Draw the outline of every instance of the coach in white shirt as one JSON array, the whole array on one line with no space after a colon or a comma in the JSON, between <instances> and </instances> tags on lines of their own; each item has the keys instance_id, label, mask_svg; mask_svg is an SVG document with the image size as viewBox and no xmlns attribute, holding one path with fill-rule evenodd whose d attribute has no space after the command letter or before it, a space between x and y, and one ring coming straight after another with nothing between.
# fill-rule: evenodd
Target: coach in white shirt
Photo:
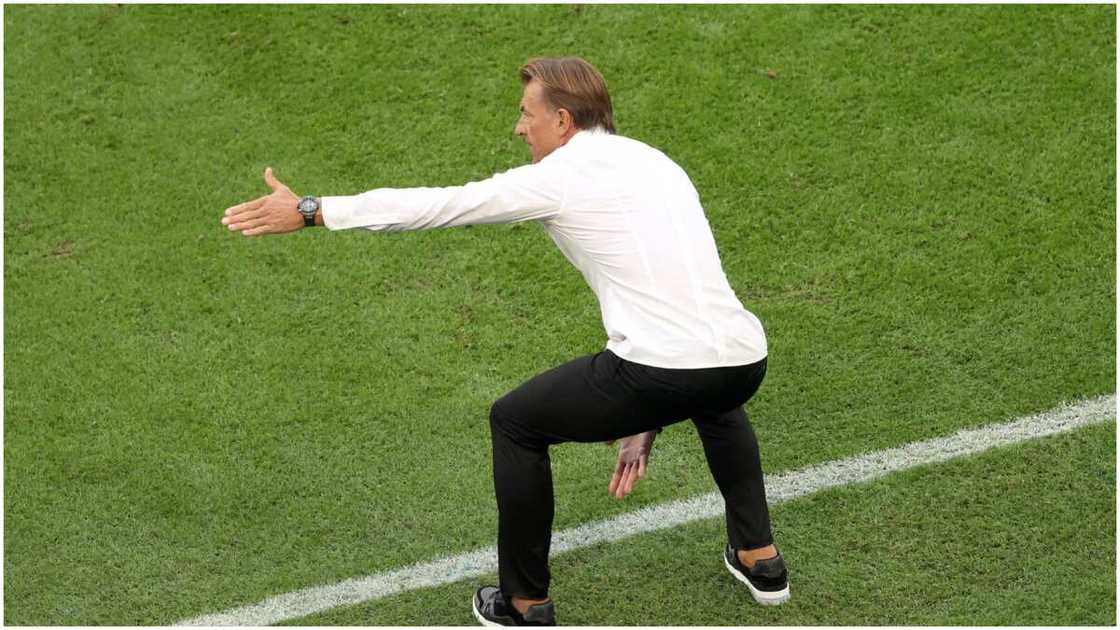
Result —
<instances>
[{"instance_id":1,"label":"coach in white shirt","mask_svg":"<svg viewBox=\"0 0 1120 630\"><path fill-rule=\"evenodd\" d=\"M228 209L221 223L248 236L292 231L319 224L331 229L407 230L532 220L540 224L596 294L608 340L604 352L576 359L534 377L494 403L490 413L495 487L499 512L498 550L500 586L480 588L473 601L475 615L486 625L552 625L556 620L549 594L548 556L554 508L548 446L566 441L591 442L620 439L619 458L608 491L623 498L643 475L654 438L662 427L691 417L701 438L712 474L725 499L728 539L723 561L760 604L778 604L789 598L786 566L773 544L756 439L742 406L760 386L766 371L767 343L760 321L742 306L724 276L715 243L696 191L686 173L663 153L638 141L615 135L611 102L602 76L588 62L572 57L533 59L519 70L524 89L516 132L529 144L533 163L464 186L402 189L381 188L352 196L299 197L265 171L272 194Z\"/></svg>"}]
</instances>

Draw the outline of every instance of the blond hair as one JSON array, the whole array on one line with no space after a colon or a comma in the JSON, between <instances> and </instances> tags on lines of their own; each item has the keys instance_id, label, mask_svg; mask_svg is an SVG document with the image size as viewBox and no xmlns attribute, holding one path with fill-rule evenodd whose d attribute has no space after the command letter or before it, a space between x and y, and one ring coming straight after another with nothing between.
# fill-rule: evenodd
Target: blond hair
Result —
<instances>
[{"instance_id":1,"label":"blond hair","mask_svg":"<svg viewBox=\"0 0 1120 630\"><path fill-rule=\"evenodd\" d=\"M561 57L557 58L534 58L520 68L521 83L525 85L534 80L540 83L544 97L553 109L566 109L571 115L576 127L583 129L600 127L611 133L615 133L612 105L605 80L595 67L579 57Z\"/></svg>"}]
</instances>

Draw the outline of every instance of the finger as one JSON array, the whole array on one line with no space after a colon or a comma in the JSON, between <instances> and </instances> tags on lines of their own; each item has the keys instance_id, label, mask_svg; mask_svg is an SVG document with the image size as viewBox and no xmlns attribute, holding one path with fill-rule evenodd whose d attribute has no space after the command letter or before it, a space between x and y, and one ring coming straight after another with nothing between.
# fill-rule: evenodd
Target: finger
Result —
<instances>
[{"instance_id":1,"label":"finger","mask_svg":"<svg viewBox=\"0 0 1120 630\"><path fill-rule=\"evenodd\" d=\"M267 234L272 232L272 226L265 224L257 227L244 230L241 232L245 236L255 236L260 235Z\"/></svg>"},{"instance_id":2,"label":"finger","mask_svg":"<svg viewBox=\"0 0 1120 630\"><path fill-rule=\"evenodd\" d=\"M608 487L608 494L615 496L617 495L617 491L621 480L621 474L617 472L612 475L612 477Z\"/></svg>"},{"instance_id":3,"label":"finger","mask_svg":"<svg viewBox=\"0 0 1120 630\"><path fill-rule=\"evenodd\" d=\"M267 167L264 173L264 177L267 184L274 192L287 188L274 177L271 167Z\"/></svg>"},{"instance_id":4,"label":"finger","mask_svg":"<svg viewBox=\"0 0 1120 630\"><path fill-rule=\"evenodd\" d=\"M638 479L638 467L635 465L631 465L625 481L625 494L629 494L633 489L634 486Z\"/></svg>"},{"instance_id":5,"label":"finger","mask_svg":"<svg viewBox=\"0 0 1120 630\"><path fill-rule=\"evenodd\" d=\"M257 199L234 206L226 209L224 215L227 216L232 216L246 211L255 210L261 207L268 198L268 196L264 196Z\"/></svg>"},{"instance_id":6,"label":"finger","mask_svg":"<svg viewBox=\"0 0 1120 630\"><path fill-rule=\"evenodd\" d=\"M621 480L624 469L622 462L619 462L613 474L608 488L609 494L614 495Z\"/></svg>"},{"instance_id":7,"label":"finger","mask_svg":"<svg viewBox=\"0 0 1120 630\"><path fill-rule=\"evenodd\" d=\"M638 469L638 479L644 478L646 473L647 455L643 454L639 456Z\"/></svg>"},{"instance_id":8,"label":"finger","mask_svg":"<svg viewBox=\"0 0 1120 630\"><path fill-rule=\"evenodd\" d=\"M241 229L241 226L251 221L259 219L266 216L267 212L261 208L256 210L248 210L239 214L223 218L222 223L230 227L231 230Z\"/></svg>"},{"instance_id":9,"label":"finger","mask_svg":"<svg viewBox=\"0 0 1120 630\"><path fill-rule=\"evenodd\" d=\"M630 464L621 462L620 461L617 474L618 476L618 481L615 487L614 496L621 499L625 497L627 493L625 489L630 472Z\"/></svg>"},{"instance_id":10,"label":"finger","mask_svg":"<svg viewBox=\"0 0 1120 630\"><path fill-rule=\"evenodd\" d=\"M234 223L230 223L228 227L232 231L240 231L256 227L270 222L269 217L263 213L261 213L250 217L238 220Z\"/></svg>"},{"instance_id":11,"label":"finger","mask_svg":"<svg viewBox=\"0 0 1120 630\"><path fill-rule=\"evenodd\" d=\"M623 473L615 495L618 498L624 498L629 492L628 486L630 485L630 478L632 474L632 467L628 465Z\"/></svg>"}]
</instances>

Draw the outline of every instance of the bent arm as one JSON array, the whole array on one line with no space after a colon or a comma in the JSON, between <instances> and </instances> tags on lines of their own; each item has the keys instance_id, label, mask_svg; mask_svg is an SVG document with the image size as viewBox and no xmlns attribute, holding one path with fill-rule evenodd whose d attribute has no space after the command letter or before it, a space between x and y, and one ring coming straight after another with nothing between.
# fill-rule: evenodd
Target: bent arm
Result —
<instances>
[{"instance_id":1,"label":"bent arm","mask_svg":"<svg viewBox=\"0 0 1120 630\"><path fill-rule=\"evenodd\" d=\"M475 224L508 223L521 221L550 219L559 213L564 199L568 179L559 168L543 162L516 168L496 175L488 179L459 186L436 188L378 188L355 196L325 196L321 198L323 224L331 230L360 228L379 231L415 230Z\"/></svg>"}]
</instances>

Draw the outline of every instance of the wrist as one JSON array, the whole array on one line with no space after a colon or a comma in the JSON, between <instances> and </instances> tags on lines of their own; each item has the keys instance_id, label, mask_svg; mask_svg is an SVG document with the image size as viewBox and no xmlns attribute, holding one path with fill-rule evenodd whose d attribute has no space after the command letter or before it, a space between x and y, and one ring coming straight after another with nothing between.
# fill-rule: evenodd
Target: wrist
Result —
<instances>
[{"instance_id":1,"label":"wrist","mask_svg":"<svg viewBox=\"0 0 1120 630\"><path fill-rule=\"evenodd\" d=\"M321 198L312 196L305 196L298 201L297 209L304 222L304 227L311 227L322 224L319 218L321 214Z\"/></svg>"}]
</instances>

